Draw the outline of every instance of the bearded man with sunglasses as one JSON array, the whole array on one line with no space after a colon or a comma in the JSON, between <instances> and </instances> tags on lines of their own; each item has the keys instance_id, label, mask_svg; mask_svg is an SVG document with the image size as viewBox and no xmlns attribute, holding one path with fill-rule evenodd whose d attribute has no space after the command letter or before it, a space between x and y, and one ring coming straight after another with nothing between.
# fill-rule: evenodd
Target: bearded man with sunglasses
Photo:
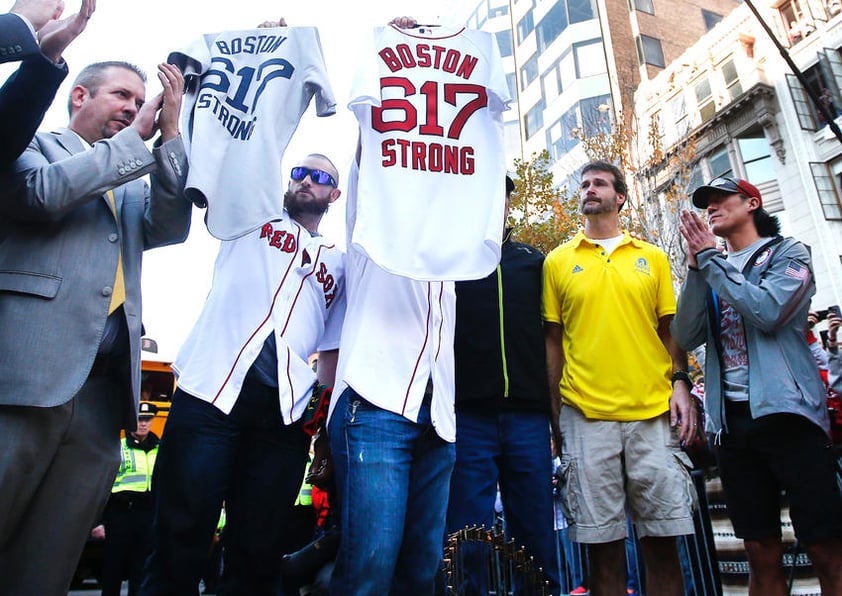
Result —
<instances>
[{"instance_id":1,"label":"bearded man with sunglasses","mask_svg":"<svg viewBox=\"0 0 842 596\"><path fill-rule=\"evenodd\" d=\"M822 594L842 594L842 501L836 482L825 390L805 337L809 305L816 288L808 247L794 239L781 237L779 221L765 210L758 188L744 180L720 177L694 191L693 205L708 212L707 224L695 212L683 211L680 229L688 244L689 269L671 326L673 338L687 351L706 343L706 389L707 431L712 434L728 510L736 535L744 540L750 569L749 594L771 596L788 594L781 538L781 490L787 492L796 538L805 546L820 582ZM716 237L725 239L727 254L717 250Z\"/></svg>"},{"instance_id":2,"label":"bearded man with sunglasses","mask_svg":"<svg viewBox=\"0 0 842 596\"><path fill-rule=\"evenodd\" d=\"M225 569L219 591L234 594L279 594L284 528L304 476L310 442L301 420L316 383L332 387L344 309L344 256L336 246L318 234L318 224L330 205L340 196L336 166L324 155L310 154L292 169L282 216L237 239L222 241L214 272L213 284L202 312L172 366L179 380L160 447L153 480L155 495L155 547L147 563L147 575L141 594L196 594L223 501L227 512ZM318 376L313 373L307 358L319 351Z\"/></svg>"}]
</instances>

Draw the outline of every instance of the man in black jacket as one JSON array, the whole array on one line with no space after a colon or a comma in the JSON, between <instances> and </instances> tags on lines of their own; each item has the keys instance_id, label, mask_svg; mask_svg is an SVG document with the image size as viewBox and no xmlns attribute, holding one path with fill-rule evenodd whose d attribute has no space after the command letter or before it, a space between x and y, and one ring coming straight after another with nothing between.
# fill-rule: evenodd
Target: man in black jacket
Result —
<instances>
[{"instance_id":1,"label":"man in black jacket","mask_svg":"<svg viewBox=\"0 0 842 596\"><path fill-rule=\"evenodd\" d=\"M56 0L17 0L9 13L0 15L0 62L21 61L21 65L6 81L0 89L0 165L9 164L23 152L32 139L68 70L61 55L67 47L85 28L95 9L95 0L82 0L80 11L74 16L58 21L65 4Z\"/></svg>"},{"instance_id":2,"label":"man in black jacket","mask_svg":"<svg viewBox=\"0 0 842 596\"><path fill-rule=\"evenodd\" d=\"M447 519L448 533L469 526L492 526L497 485L499 481L508 533L543 569L553 595L559 593L559 573L554 548L550 443L551 407L545 363L545 347L541 312L543 255L535 248L511 239L511 228L503 231L502 257L497 269L484 279L457 283L456 331L455 338L457 443ZM480 553L467 552L465 564L466 585L458 587L466 594L487 594L487 588ZM514 184L506 175L506 213Z\"/></svg>"}]
</instances>

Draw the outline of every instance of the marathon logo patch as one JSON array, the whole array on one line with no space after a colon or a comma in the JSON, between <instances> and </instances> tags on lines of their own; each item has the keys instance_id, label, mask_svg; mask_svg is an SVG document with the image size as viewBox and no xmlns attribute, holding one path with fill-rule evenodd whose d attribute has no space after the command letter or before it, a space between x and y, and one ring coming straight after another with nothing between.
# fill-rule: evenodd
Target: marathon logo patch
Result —
<instances>
[{"instance_id":1,"label":"marathon logo patch","mask_svg":"<svg viewBox=\"0 0 842 596\"><path fill-rule=\"evenodd\" d=\"M762 266L770 257L772 253L771 247L766 249L756 260L753 266L756 267Z\"/></svg>"},{"instance_id":2,"label":"marathon logo patch","mask_svg":"<svg viewBox=\"0 0 842 596\"><path fill-rule=\"evenodd\" d=\"M635 271L646 275L650 275L651 271L647 261L645 258L641 257L636 261L635 266Z\"/></svg>"}]
</instances>

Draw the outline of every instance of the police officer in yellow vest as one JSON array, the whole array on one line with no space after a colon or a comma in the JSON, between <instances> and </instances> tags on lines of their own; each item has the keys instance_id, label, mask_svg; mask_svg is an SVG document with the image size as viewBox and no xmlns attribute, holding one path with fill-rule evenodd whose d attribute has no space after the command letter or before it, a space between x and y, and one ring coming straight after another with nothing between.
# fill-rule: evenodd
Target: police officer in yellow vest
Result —
<instances>
[{"instance_id":1,"label":"police officer in yellow vest","mask_svg":"<svg viewBox=\"0 0 842 596\"><path fill-rule=\"evenodd\" d=\"M121 462L104 515L105 537L105 548L102 579L102 596L119 596L123 578L129 578L129 596L134 595L141 584L144 563L151 550L153 511L151 489L152 475L160 439L150 429L152 419L157 413L157 408L153 403L142 401L139 405L137 430L128 434L121 442Z\"/></svg>"}]
</instances>

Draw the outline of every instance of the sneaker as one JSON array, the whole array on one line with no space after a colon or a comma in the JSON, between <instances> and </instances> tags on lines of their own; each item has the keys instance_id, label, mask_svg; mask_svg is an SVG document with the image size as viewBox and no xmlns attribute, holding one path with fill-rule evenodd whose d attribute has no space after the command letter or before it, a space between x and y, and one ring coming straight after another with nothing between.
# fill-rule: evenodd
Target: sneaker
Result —
<instances>
[{"instance_id":1,"label":"sneaker","mask_svg":"<svg viewBox=\"0 0 842 596\"><path fill-rule=\"evenodd\" d=\"M580 586L570 592L570 596L587 596L589 593L588 589L583 586Z\"/></svg>"}]
</instances>

